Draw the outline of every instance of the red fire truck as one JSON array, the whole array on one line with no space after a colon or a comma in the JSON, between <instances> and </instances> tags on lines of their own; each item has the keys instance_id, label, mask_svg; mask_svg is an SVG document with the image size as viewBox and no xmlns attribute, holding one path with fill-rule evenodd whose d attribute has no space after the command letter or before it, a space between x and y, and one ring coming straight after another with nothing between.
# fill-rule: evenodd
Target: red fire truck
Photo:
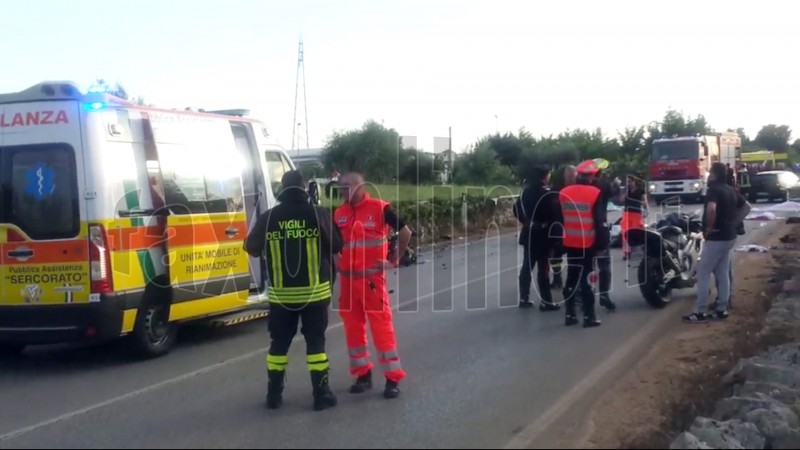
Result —
<instances>
[{"instance_id":1,"label":"red fire truck","mask_svg":"<svg viewBox=\"0 0 800 450\"><path fill-rule=\"evenodd\" d=\"M741 140L737 132L727 132L714 135L662 138L654 140L649 169L649 194L653 200L659 203L679 198L681 202L702 201L705 195L709 170L713 162L721 162L736 170L741 157Z\"/></svg>"}]
</instances>

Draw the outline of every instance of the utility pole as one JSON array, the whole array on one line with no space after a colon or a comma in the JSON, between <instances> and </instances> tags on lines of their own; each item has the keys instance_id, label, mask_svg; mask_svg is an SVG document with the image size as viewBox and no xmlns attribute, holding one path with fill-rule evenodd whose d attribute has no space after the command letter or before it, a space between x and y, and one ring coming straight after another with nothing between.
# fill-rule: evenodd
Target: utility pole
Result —
<instances>
[{"instance_id":1,"label":"utility pole","mask_svg":"<svg viewBox=\"0 0 800 450\"><path fill-rule=\"evenodd\" d=\"M292 146L292 150L297 150L299 156L300 144L300 138L297 134L298 125L297 118L298 98L300 87L300 77L302 74L303 82L302 88L303 90L303 108L305 120L303 124L306 132L306 150L309 146L309 135L308 118L306 92L306 82L304 66L304 43L301 35L299 42L298 53L298 59L296 77L295 102L294 111L293 129Z\"/></svg>"},{"instance_id":2,"label":"utility pole","mask_svg":"<svg viewBox=\"0 0 800 450\"><path fill-rule=\"evenodd\" d=\"M450 126L448 130L449 135L448 136L448 159L449 161L447 175L447 182L452 185L452 176L453 162L452 139L452 127Z\"/></svg>"}]
</instances>

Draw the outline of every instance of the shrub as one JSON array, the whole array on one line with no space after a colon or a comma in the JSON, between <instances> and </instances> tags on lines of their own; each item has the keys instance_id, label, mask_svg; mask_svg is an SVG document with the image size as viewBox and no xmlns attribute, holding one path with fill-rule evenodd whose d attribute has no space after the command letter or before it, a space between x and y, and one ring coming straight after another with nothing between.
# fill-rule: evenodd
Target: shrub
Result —
<instances>
[{"instance_id":1,"label":"shrub","mask_svg":"<svg viewBox=\"0 0 800 450\"><path fill-rule=\"evenodd\" d=\"M452 239L455 234L484 234L492 227L505 228L516 224L516 220L513 216L512 209L514 198L493 199L480 196L466 196L467 218L467 228L463 227L463 206L460 198L455 200L433 199L419 202L409 201L394 202L393 206L400 216L417 235L415 240L417 244L435 242Z\"/></svg>"}]
</instances>

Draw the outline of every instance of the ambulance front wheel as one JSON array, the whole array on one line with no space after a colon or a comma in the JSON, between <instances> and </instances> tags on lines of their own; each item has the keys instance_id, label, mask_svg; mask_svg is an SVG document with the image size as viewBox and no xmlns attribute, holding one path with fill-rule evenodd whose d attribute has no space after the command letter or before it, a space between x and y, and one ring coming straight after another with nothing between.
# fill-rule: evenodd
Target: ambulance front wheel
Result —
<instances>
[{"instance_id":1,"label":"ambulance front wheel","mask_svg":"<svg viewBox=\"0 0 800 450\"><path fill-rule=\"evenodd\" d=\"M169 305L165 302L151 302L141 307L138 313L135 327L131 337L134 351L140 356L146 358L156 358L167 354L173 347L177 339L177 328L175 324L169 322Z\"/></svg>"}]
</instances>

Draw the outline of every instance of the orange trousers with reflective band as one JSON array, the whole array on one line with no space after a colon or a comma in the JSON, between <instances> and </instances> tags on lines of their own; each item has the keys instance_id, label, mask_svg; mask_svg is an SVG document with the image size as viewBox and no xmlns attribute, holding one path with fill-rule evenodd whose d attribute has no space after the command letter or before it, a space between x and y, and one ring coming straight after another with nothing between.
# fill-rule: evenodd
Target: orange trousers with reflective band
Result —
<instances>
[{"instance_id":1,"label":"orange trousers with reflective band","mask_svg":"<svg viewBox=\"0 0 800 450\"><path fill-rule=\"evenodd\" d=\"M392 314L386 283L385 275L375 275L366 277L342 277L340 289L340 303L339 307L346 335L350 364L350 373L355 377L366 375L374 368L370 358L367 336L367 323L369 323L375 346L378 352L378 361L387 379L398 383L406 377L398 354Z\"/></svg>"},{"instance_id":2,"label":"orange trousers with reflective band","mask_svg":"<svg viewBox=\"0 0 800 450\"><path fill-rule=\"evenodd\" d=\"M623 212L622 217L621 223L621 227L623 247L623 254L626 254L630 252L626 237L626 233L629 229L638 228L642 228L644 224L643 214L636 212Z\"/></svg>"}]
</instances>

